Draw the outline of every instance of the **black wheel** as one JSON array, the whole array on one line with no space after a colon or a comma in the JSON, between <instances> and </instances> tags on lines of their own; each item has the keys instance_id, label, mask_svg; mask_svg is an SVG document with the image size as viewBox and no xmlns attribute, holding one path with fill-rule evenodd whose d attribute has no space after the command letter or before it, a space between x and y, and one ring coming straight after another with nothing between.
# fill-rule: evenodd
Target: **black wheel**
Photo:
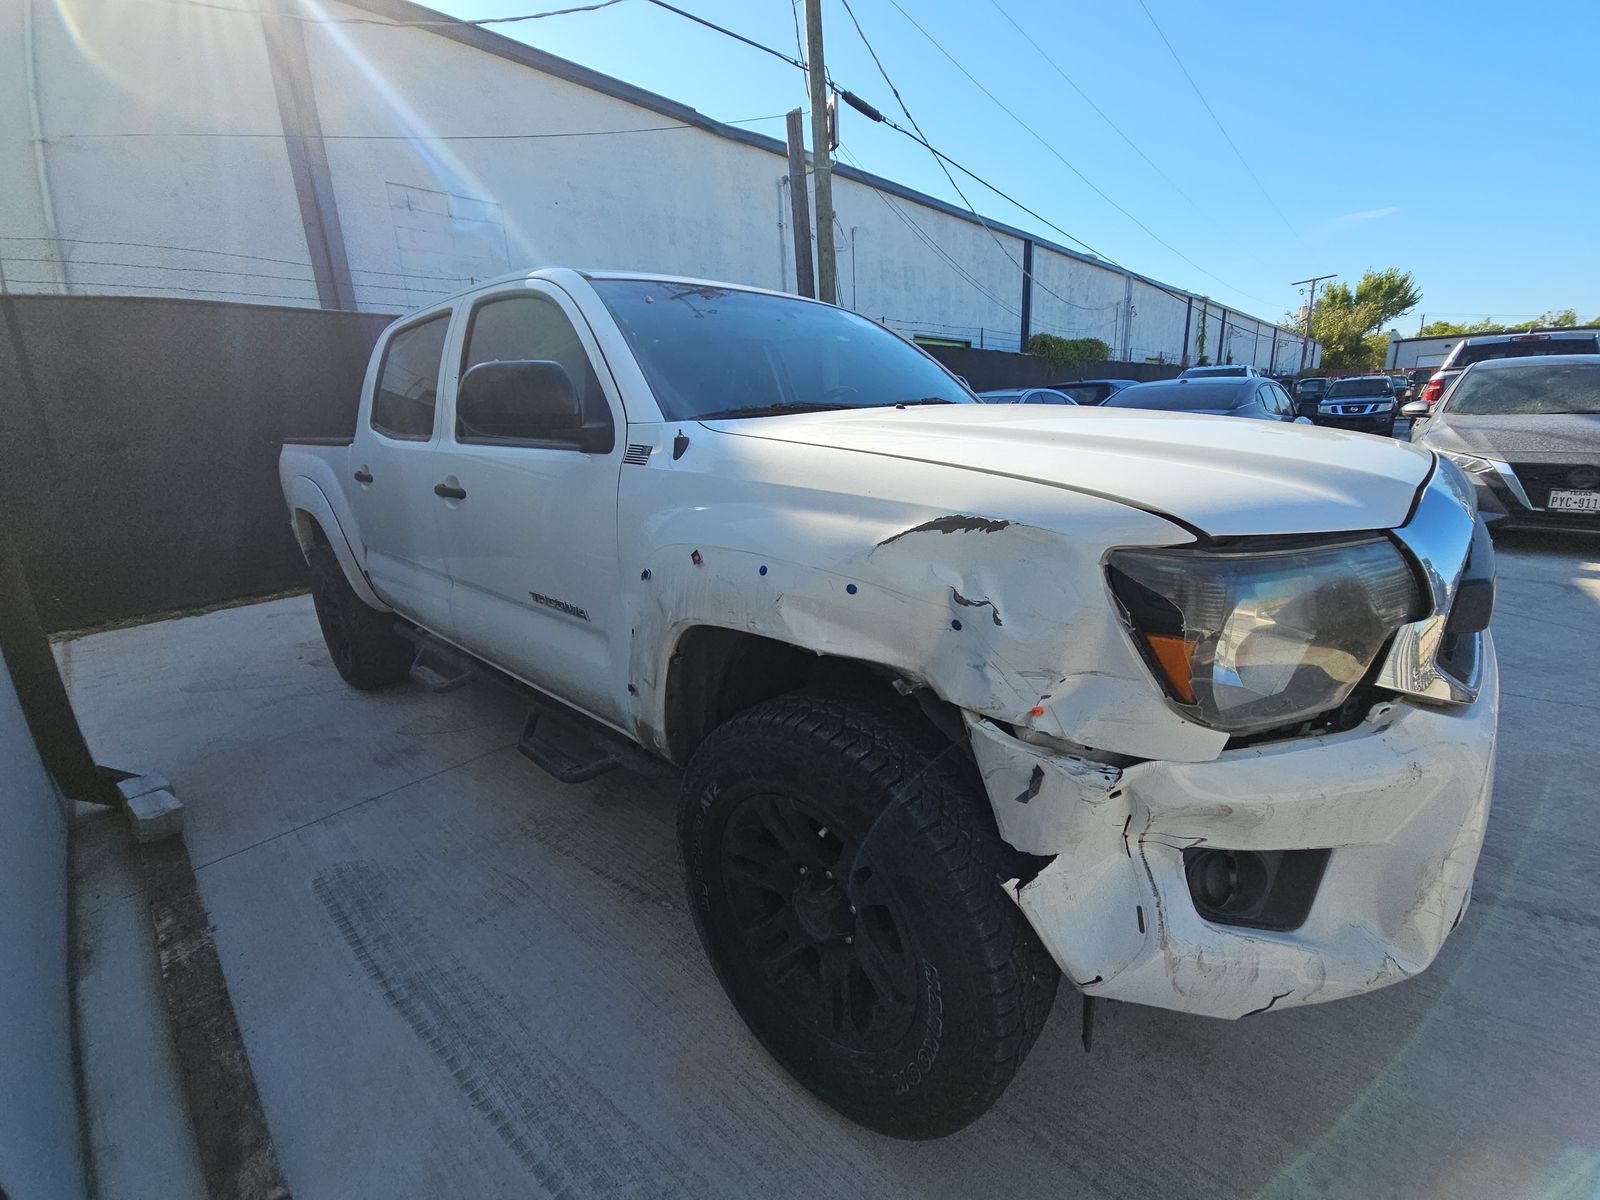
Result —
<instances>
[{"instance_id":1,"label":"black wheel","mask_svg":"<svg viewBox=\"0 0 1600 1200\"><path fill-rule=\"evenodd\" d=\"M324 545L315 546L308 555L313 603L330 657L343 680L362 691L390 686L408 677L415 653L413 644L396 632L394 615L371 608L353 590L332 551Z\"/></svg>"},{"instance_id":2,"label":"black wheel","mask_svg":"<svg viewBox=\"0 0 1600 1200\"><path fill-rule=\"evenodd\" d=\"M985 1112L1008 1084L1048 1018L1058 981L1057 968L1000 886L1006 853L969 755L912 714L854 697L802 692L767 701L723 724L698 748L685 779L678 823L690 904L705 950L738 1012L774 1057L819 1098L862 1125L893 1136L922 1139L952 1133Z\"/></svg>"}]
</instances>

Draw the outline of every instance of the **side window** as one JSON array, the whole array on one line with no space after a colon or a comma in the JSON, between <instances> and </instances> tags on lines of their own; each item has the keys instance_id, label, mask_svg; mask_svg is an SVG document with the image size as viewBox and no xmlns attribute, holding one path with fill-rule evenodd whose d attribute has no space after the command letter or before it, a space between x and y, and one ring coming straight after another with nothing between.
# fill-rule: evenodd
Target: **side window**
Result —
<instances>
[{"instance_id":1,"label":"side window","mask_svg":"<svg viewBox=\"0 0 1600 1200\"><path fill-rule=\"evenodd\" d=\"M412 440L426 440L432 436L436 401L448 324L448 314L442 314L394 333L387 344L377 378L369 424L376 430L391 437Z\"/></svg>"},{"instance_id":2,"label":"side window","mask_svg":"<svg viewBox=\"0 0 1600 1200\"><path fill-rule=\"evenodd\" d=\"M580 401L586 427L610 427L613 420L590 359L570 321L554 301L535 295L516 295L489 299L479 304L471 314L462 364L462 375L479 363L495 361L541 360L557 362L566 370ZM457 441L485 441L482 437L467 437L458 419L456 433Z\"/></svg>"}]
</instances>

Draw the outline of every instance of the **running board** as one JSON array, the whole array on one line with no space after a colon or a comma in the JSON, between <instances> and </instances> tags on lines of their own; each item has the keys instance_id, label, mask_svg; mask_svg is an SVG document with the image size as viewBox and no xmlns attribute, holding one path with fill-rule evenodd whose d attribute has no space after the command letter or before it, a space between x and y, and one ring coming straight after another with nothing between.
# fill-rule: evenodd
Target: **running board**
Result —
<instances>
[{"instance_id":1,"label":"running board","mask_svg":"<svg viewBox=\"0 0 1600 1200\"><path fill-rule=\"evenodd\" d=\"M539 707L530 708L517 748L520 753L560 782L569 784L584 782L622 766L620 757L576 722Z\"/></svg>"},{"instance_id":2,"label":"running board","mask_svg":"<svg viewBox=\"0 0 1600 1200\"><path fill-rule=\"evenodd\" d=\"M420 638L418 648L410 673L412 679L430 692L441 693L456 690L471 681L475 672L475 663L469 656L433 638Z\"/></svg>"},{"instance_id":3,"label":"running board","mask_svg":"<svg viewBox=\"0 0 1600 1200\"><path fill-rule=\"evenodd\" d=\"M647 778L674 782L681 778L681 771L612 728L481 661L417 627L397 621L397 631L418 646L411 672L413 680L432 692L452 691L474 680L493 683L524 700L530 707L516 749L561 783L581 783L620 767Z\"/></svg>"}]
</instances>

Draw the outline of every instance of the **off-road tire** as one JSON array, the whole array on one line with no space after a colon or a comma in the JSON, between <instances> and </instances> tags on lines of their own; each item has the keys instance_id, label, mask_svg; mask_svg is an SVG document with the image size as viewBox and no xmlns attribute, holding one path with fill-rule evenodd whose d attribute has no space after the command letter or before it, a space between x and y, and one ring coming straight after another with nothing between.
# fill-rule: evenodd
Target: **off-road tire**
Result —
<instances>
[{"instance_id":1,"label":"off-road tire","mask_svg":"<svg viewBox=\"0 0 1600 1200\"><path fill-rule=\"evenodd\" d=\"M317 545L308 554L312 598L324 640L333 663L343 679L357 689L372 690L390 686L407 678L416 653L414 645L396 631L394 615L372 608L356 594L331 550L325 545Z\"/></svg>"},{"instance_id":2,"label":"off-road tire","mask_svg":"<svg viewBox=\"0 0 1600 1200\"><path fill-rule=\"evenodd\" d=\"M985 1112L1007 1087L1049 1016L1058 983L1058 969L1001 886L1008 856L966 746L950 743L916 714L876 700L833 693L797 692L756 705L715 730L697 750L685 778L678 823L690 907L705 950L734 1006L763 1045L796 1079L826 1103L866 1127L899 1138L933 1138L959 1130Z\"/></svg>"}]
</instances>

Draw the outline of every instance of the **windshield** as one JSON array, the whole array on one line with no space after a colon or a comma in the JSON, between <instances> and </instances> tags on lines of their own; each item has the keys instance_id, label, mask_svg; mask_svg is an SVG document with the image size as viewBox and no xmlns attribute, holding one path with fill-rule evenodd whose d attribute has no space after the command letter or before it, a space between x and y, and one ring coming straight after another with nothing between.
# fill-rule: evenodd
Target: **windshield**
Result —
<instances>
[{"instance_id":1,"label":"windshield","mask_svg":"<svg viewBox=\"0 0 1600 1200\"><path fill-rule=\"evenodd\" d=\"M1387 396L1392 394L1392 383L1386 378L1361 378L1336 381L1328 387L1326 394L1330 398L1356 396Z\"/></svg>"},{"instance_id":2,"label":"windshield","mask_svg":"<svg viewBox=\"0 0 1600 1200\"><path fill-rule=\"evenodd\" d=\"M1327 381L1321 378L1301 380L1297 387L1297 393L1314 393L1323 392L1327 386Z\"/></svg>"},{"instance_id":3,"label":"windshield","mask_svg":"<svg viewBox=\"0 0 1600 1200\"><path fill-rule=\"evenodd\" d=\"M1123 389L1108 399L1103 407L1123 407L1175 411L1221 412L1234 410L1248 401L1251 389L1238 381L1218 380L1213 382L1168 382L1139 385Z\"/></svg>"},{"instance_id":4,"label":"windshield","mask_svg":"<svg viewBox=\"0 0 1600 1200\"><path fill-rule=\"evenodd\" d=\"M750 416L815 409L876 407L905 403L975 403L975 397L937 363L897 335L846 310L793 298L731 288L633 279L595 279L592 284L622 330L667 420L689 420L731 415Z\"/></svg>"},{"instance_id":5,"label":"windshield","mask_svg":"<svg viewBox=\"0 0 1600 1200\"><path fill-rule=\"evenodd\" d=\"M1600 361L1589 363L1528 364L1525 368L1469 372L1463 375L1449 396L1448 410L1454 416L1586 414L1600 413Z\"/></svg>"}]
</instances>

